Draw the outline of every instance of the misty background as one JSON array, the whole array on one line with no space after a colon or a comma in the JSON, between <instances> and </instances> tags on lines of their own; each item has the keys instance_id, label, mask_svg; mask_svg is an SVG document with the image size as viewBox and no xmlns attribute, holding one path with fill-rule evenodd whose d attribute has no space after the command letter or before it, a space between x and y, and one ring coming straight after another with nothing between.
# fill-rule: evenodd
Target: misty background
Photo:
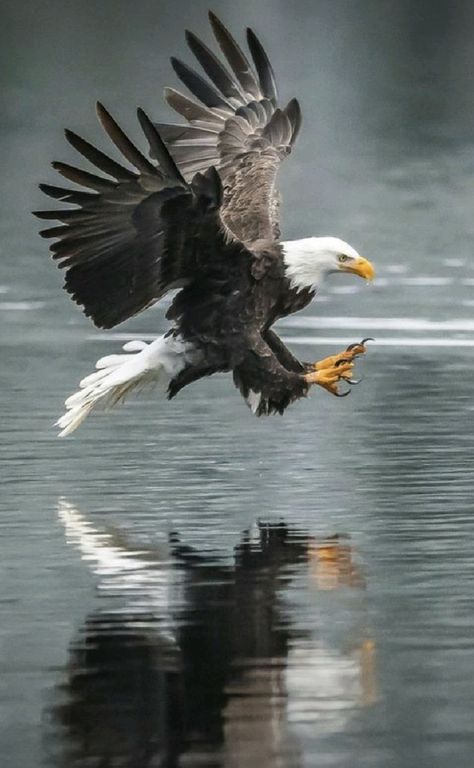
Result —
<instances>
[{"instance_id":1,"label":"misty background","mask_svg":"<svg viewBox=\"0 0 474 768\"><path fill-rule=\"evenodd\" d=\"M226 375L196 383L170 404L153 394L87 422L71 440L57 441L52 423L61 414L64 400L100 356L118 349L125 338L156 336L167 327L161 304L109 333L97 332L61 289L62 276L50 260L31 210L49 206L37 183L58 183L51 160L82 164L62 136L67 126L108 152L111 148L94 115L99 98L143 149L135 113L137 105L158 121L176 120L161 98L164 85L178 85L168 61L171 54L193 63L183 38L187 27L211 45L206 2L124 0L16 2L0 1L0 304L1 620L0 739L3 766L179 765L266 766L340 765L444 768L448 759L465 768L472 765L473 604L472 431L474 168L474 5L468 1L346 0L303 2L213 2L212 7L240 43L247 25L260 36L275 70L283 104L296 95L303 109L303 128L295 149L281 171L283 238L316 234L341 236L375 264L378 279L369 287L348 277L334 277L308 310L279 324L281 333L301 359L319 359L366 335L377 338L360 367L365 380L343 401L318 392L279 419L253 419ZM186 710L188 720L177 728L171 724ZM355 579L353 559L364 574Z\"/></svg>"}]
</instances>

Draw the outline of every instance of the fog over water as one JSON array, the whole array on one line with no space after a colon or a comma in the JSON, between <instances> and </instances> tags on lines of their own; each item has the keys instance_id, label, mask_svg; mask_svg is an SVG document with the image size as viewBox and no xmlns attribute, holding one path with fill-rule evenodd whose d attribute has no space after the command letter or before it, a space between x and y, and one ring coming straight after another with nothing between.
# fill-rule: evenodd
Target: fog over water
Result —
<instances>
[{"instance_id":1,"label":"fog over water","mask_svg":"<svg viewBox=\"0 0 474 768\"><path fill-rule=\"evenodd\" d=\"M474 6L468 2L350 0L303 2L215 2L212 7L237 37L250 25L262 39L275 69L283 102L298 96L305 121L296 149L281 172L283 238L316 234L341 236L376 264L377 278L371 287L349 277L332 277L315 304L280 323L280 332L301 359L318 359L367 335L377 339L358 366L365 379L346 400L338 400L321 391L289 409L283 418L254 419L226 375L198 382L170 403L153 393L89 420L70 440L58 441L52 426L66 397L99 356L117 351L127 338L153 338L164 330L166 302L108 333L97 331L67 297L30 211L44 206L38 182L56 183L50 160L78 161L62 134L66 125L107 150L93 107L99 97L138 142L136 105L160 121L173 119L161 96L163 85L177 85L168 60L173 53L191 61L183 40L186 26L211 43L206 3L129 1L1 2L0 217L0 311L1 613L0 742L3 768L157 766L416 768L472 768L472 694L474 678L473 434L474 292Z\"/></svg>"}]
</instances>

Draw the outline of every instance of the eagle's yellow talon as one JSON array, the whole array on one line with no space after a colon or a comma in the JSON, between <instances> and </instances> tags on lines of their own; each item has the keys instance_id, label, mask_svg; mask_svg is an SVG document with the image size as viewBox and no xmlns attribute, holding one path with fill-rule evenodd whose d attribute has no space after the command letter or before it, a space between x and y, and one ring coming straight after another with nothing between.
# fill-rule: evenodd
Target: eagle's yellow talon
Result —
<instances>
[{"instance_id":1,"label":"eagle's yellow talon","mask_svg":"<svg viewBox=\"0 0 474 768\"><path fill-rule=\"evenodd\" d=\"M370 339L364 339L362 342L349 345L343 352L328 357L309 366L309 372L305 376L308 385L317 384L325 389L332 394L339 397L347 395L351 390L342 393L338 391L338 385L340 381L346 382L350 385L355 385L360 383L361 379L353 379L353 370L355 361L358 356L366 352L365 342Z\"/></svg>"},{"instance_id":2,"label":"eagle's yellow talon","mask_svg":"<svg viewBox=\"0 0 474 768\"><path fill-rule=\"evenodd\" d=\"M340 360L349 359L351 360L360 355L366 353L367 349L363 343L358 343L351 345L342 352L332 356L330 356L320 361L315 362L313 365L314 370L319 371L335 366Z\"/></svg>"},{"instance_id":3,"label":"eagle's yellow talon","mask_svg":"<svg viewBox=\"0 0 474 768\"><path fill-rule=\"evenodd\" d=\"M339 395L338 386L339 382L351 377L354 365L354 362L343 362L343 358L337 360L337 364L324 368L320 370L316 370L305 375L306 382L310 385L316 384L322 387L334 395Z\"/></svg>"},{"instance_id":4,"label":"eagle's yellow talon","mask_svg":"<svg viewBox=\"0 0 474 768\"><path fill-rule=\"evenodd\" d=\"M357 344L346 350L345 354L348 354L353 357L356 356L367 353L366 352L366 347L360 344Z\"/></svg>"}]
</instances>

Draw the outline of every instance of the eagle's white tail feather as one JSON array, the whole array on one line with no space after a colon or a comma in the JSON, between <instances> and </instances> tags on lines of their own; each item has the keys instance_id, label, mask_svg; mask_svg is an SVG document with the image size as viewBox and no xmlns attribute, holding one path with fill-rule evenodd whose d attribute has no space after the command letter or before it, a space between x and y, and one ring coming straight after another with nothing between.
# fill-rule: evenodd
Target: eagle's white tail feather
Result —
<instances>
[{"instance_id":1,"label":"eagle's white tail feather","mask_svg":"<svg viewBox=\"0 0 474 768\"><path fill-rule=\"evenodd\" d=\"M92 410L109 408L124 400L132 391L138 392L146 388L152 388L161 382L165 384L185 366L185 353L190 347L178 338L170 336L159 338L149 344L142 341L130 341L122 347L127 354L114 354L103 357L96 362L96 370L80 381L80 389L65 401L66 413L55 423L61 430L60 437L70 434L82 423Z\"/></svg>"}]
</instances>

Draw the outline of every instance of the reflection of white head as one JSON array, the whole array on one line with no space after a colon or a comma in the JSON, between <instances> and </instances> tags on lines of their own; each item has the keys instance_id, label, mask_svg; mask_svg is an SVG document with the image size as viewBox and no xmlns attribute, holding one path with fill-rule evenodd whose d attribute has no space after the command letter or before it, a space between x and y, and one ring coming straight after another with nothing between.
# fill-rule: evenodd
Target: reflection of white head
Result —
<instances>
[{"instance_id":1,"label":"reflection of white head","mask_svg":"<svg viewBox=\"0 0 474 768\"><path fill-rule=\"evenodd\" d=\"M316 738L339 731L343 731L363 701L360 655L357 650L351 653L345 654L312 641L295 643L289 653L286 671L287 711L288 720L293 731L305 738Z\"/></svg>"}]
</instances>

